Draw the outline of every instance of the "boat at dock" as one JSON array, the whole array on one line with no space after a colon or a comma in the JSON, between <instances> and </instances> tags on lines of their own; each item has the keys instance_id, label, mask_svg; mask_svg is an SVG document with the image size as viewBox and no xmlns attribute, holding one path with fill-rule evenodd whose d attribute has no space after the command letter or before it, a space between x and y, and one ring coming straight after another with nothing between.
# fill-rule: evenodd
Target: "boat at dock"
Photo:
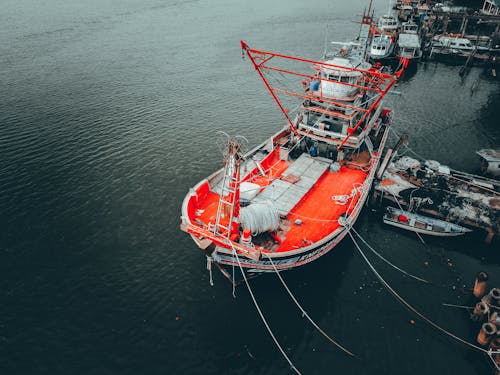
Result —
<instances>
[{"instance_id":1,"label":"boat at dock","mask_svg":"<svg viewBox=\"0 0 500 375\"><path fill-rule=\"evenodd\" d=\"M490 176L496 177L500 176L500 150L496 149L482 149L475 152L480 157L481 161L481 170L483 174L492 175Z\"/></svg>"},{"instance_id":2,"label":"boat at dock","mask_svg":"<svg viewBox=\"0 0 500 375\"><path fill-rule=\"evenodd\" d=\"M374 60L379 60L386 59L392 56L394 51L395 41L393 36L388 34L377 34L372 37L370 48L370 57Z\"/></svg>"},{"instance_id":3,"label":"boat at dock","mask_svg":"<svg viewBox=\"0 0 500 375\"><path fill-rule=\"evenodd\" d=\"M387 59L393 56L400 26L398 19L391 15L383 15L378 21L376 27L372 27L371 33L372 35L369 52L370 59L377 61Z\"/></svg>"},{"instance_id":4,"label":"boat at dock","mask_svg":"<svg viewBox=\"0 0 500 375\"><path fill-rule=\"evenodd\" d=\"M383 106L383 99L401 73L394 75L359 58L357 54L349 53L319 61L252 49L241 41L242 50L255 68L287 121L287 125L261 144L246 153L242 152L241 142L236 138L227 137L224 167L200 182L189 191L182 204L181 229L189 234L207 257L209 264L214 264L231 280L227 267L239 266L251 273L290 269L310 262L327 253L341 241L358 217L369 192L388 134L390 111ZM281 99L284 96L302 99L300 107L294 114L285 109ZM295 83L279 87L285 76ZM274 80L273 74L279 74L279 79ZM290 65L298 67L291 71Z\"/></svg>"},{"instance_id":5,"label":"boat at dock","mask_svg":"<svg viewBox=\"0 0 500 375\"><path fill-rule=\"evenodd\" d=\"M488 47L478 45L474 45L470 40L459 35L437 35L433 37L432 43L433 53L442 53L442 50L458 55L461 54L469 53L475 50L480 51L488 51Z\"/></svg>"},{"instance_id":6,"label":"boat at dock","mask_svg":"<svg viewBox=\"0 0 500 375\"><path fill-rule=\"evenodd\" d=\"M435 35L430 42L430 49L429 56L447 60L464 59L480 61L487 61L498 55L500 48L496 41L489 37L468 36L464 36L460 34L448 34L444 35Z\"/></svg>"},{"instance_id":7,"label":"boat at dock","mask_svg":"<svg viewBox=\"0 0 500 375\"><path fill-rule=\"evenodd\" d=\"M406 211L464 226L470 229L481 230L487 232L486 242L491 242L495 235L500 235L500 184L497 180L491 179L454 170L433 160L420 161L406 155L389 162L385 168L385 160L376 177L380 177L374 185L372 203L378 202L382 204L386 202L391 205L396 205ZM390 157L391 150L387 150Z\"/></svg>"},{"instance_id":8,"label":"boat at dock","mask_svg":"<svg viewBox=\"0 0 500 375\"><path fill-rule=\"evenodd\" d=\"M422 55L421 44L420 38L418 34L418 26L414 21L403 22L401 31L398 39L396 52L399 57L408 59L410 62L420 59Z\"/></svg>"},{"instance_id":9,"label":"boat at dock","mask_svg":"<svg viewBox=\"0 0 500 375\"><path fill-rule=\"evenodd\" d=\"M469 232L471 232L471 230L462 226L445 221L414 213L391 207L387 207L387 211L383 217L383 222L386 224L403 229L423 234L434 236L459 236Z\"/></svg>"}]
</instances>

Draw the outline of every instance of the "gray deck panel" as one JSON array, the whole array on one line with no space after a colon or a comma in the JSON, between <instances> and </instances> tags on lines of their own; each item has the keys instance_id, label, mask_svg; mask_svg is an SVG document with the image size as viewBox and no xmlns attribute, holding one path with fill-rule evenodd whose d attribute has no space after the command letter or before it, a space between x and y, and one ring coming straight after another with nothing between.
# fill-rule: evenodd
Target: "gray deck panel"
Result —
<instances>
[{"instance_id":1,"label":"gray deck panel","mask_svg":"<svg viewBox=\"0 0 500 375\"><path fill-rule=\"evenodd\" d=\"M279 179L274 181L252 200L254 202L262 202L268 200L273 202L282 216L286 216L293 208L314 185L331 164L322 160L316 160L307 154L303 154L285 171L284 176L291 174L301 178L298 182L294 184Z\"/></svg>"}]
</instances>

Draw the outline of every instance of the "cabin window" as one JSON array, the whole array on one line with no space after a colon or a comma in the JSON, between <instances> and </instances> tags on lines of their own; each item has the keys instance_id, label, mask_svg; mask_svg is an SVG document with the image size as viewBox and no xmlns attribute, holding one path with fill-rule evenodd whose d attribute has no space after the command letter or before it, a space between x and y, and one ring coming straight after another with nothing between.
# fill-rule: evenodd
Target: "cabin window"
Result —
<instances>
[{"instance_id":1,"label":"cabin window","mask_svg":"<svg viewBox=\"0 0 500 375\"><path fill-rule=\"evenodd\" d=\"M344 82L349 82L349 77L347 76L341 76L341 80L339 81Z\"/></svg>"}]
</instances>

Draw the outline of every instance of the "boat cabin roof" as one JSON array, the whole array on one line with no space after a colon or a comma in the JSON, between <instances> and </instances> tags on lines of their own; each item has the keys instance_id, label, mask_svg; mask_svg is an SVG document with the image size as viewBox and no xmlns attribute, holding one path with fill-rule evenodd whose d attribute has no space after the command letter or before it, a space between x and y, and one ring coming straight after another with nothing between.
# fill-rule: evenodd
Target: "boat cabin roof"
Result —
<instances>
[{"instance_id":1,"label":"boat cabin roof","mask_svg":"<svg viewBox=\"0 0 500 375\"><path fill-rule=\"evenodd\" d=\"M392 41L390 36L386 35L375 35L372 40L372 46L379 45L383 46L390 45Z\"/></svg>"},{"instance_id":2,"label":"boat cabin roof","mask_svg":"<svg viewBox=\"0 0 500 375\"><path fill-rule=\"evenodd\" d=\"M362 72L350 70L353 69L359 69L366 70L370 68L371 64L358 59L350 59L342 57L336 57L325 61L325 63L335 65L340 68L322 65L317 67L322 73L329 74L335 74L343 76L361 76ZM347 69L342 69L343 66Z\"/></svg>"},{"instance_id":3,"label":"boat cabin roof","mask_svg":"<svg viewBox=\"0 0 500 375\"><path fill-rule=\"evenodd\" d=\"M418 25L416 23L412 22L406 22L402 24L402 33L416 33L418 29Z\"/></svg>"},{"instance_id":4,"label":"boat cabin roof","mask_svg":"<svg viewBox=\"0 0 500 375\"><path fill-rule=\"evenodd\" d=\"M419 39L417 35L415 34L400 34L399 36L398 43L400 47L407 48L419 48L420 46Z\"/></svg>"}]
</instances>

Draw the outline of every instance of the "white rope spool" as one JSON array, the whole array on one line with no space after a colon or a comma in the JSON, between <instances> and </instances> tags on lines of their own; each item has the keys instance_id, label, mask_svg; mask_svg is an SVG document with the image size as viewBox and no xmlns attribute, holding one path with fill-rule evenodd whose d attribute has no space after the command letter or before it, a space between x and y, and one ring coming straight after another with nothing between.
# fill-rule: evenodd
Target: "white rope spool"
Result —
<instances>
[{"instance_id":1,"label":"white rope spool","mask_svg":"<svg viewBox=\"0 0 500 375\"><path fill-rule=\"evenodd\" d=\"M253 203L248 206L242 208L240 214L240 221L243 228L249 228L254 235L268 231L272 231L277 229L279 225L279 212L272 202L268 201L264 202L259 202Z\"/></svg>"}]
</instances>

